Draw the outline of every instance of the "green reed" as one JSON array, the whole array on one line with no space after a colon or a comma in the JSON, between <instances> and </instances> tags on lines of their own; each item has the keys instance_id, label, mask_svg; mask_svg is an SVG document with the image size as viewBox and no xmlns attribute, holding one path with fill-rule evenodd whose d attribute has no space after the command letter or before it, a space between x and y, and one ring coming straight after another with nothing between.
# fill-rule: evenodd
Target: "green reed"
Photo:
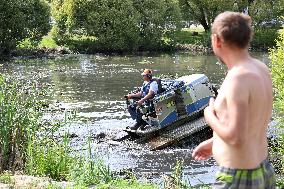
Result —
<instances>
[{"instance_id":1,"label":"green reed","mask_svg":"<svg viewBox=\"0 0 284 189\"><path fill-rule=\"evenodd\" d=\"M70 167L76 159L70 155L71 149L69 146L69 140L66 135L61 143L59 142L51 138L51 139L46 138L38 141L34 139L29 141L29 144L27 149L27 153L28 159L26 163L25 171L27 174L41 176L47 176L55 180L66 180L68 175L70 171Z\"/></svg>"},{"instance_id":2,"label":"green reed","mask_svg":"<svg viewBox=\"0 0 284 189\"><path fill-rule=\"evenodd\" d=\"M22 169L24 164L26 160L26 151L30 138L35 134L38 129L40 125L39 120L41 113L38 109L40 105L39 101L36 100L37 92L32 85L31 88L24 87L21 83L13 79L9 76L4 76L0 75L0 172L3 172L5 170L13 170Z\"/></svg>"},{"instance_id":3,"label":"green reed","mask_svg":"<svg viewBox=\"0 0 284 189\"><path fill-rule=\"evenodd\" d=\"M87 140L87 153L88 151L87 157L76 157L77 161L72 165L69 176L69 180L75 181L77 184L82 185L86 185L86 186L94 184L104 183L108 183L114 180L115 178L108 165L105 165L103 161L94 154L91 144L92 143L90 135Z\"/></svg>"}]
</instances>

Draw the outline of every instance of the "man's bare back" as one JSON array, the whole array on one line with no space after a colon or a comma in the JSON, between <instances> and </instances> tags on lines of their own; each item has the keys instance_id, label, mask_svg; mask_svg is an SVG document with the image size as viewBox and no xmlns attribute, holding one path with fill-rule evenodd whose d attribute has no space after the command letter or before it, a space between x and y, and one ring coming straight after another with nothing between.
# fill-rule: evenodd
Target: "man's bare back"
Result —
<instances>
[{"instance_id":1,"label":"man's bare back","mask_svg":"<svg viewBox=\"0 0 284 189\"><path fill-rule=\"evenodd\" d=\"M229 12L225 12L218 15L215 19L212 25L212 30L211 39L213 51L217 58L227 66L228 72L220 89L216 100L210 99L209 105L204 109L204 116L208 124L213 129L213 137L199 144L193 151L192 155L195 160L205 160L213 155L220 167L216 175L216 180L212 187L217 188L236 188L240 189L253 188L262 189L275 188L275 173L271 163L267 160L268 148L266 132L272 111L272 83L268 69L264 63L250 56L248 49L252 34L251 21L250 17L241 13Z\"/></svg>"},{"instance_id":2,"label":"man's bare back","mask_svg":"<svg viewBox=\"0 0 284 189\"><path fill-rule=\"evenodd\" d=\"M249 169L256 168L263 160L267 158L267 143L266 130L272 111L272 89L270 75L266 66L261 62L250 57L246 62L242 62L233 66L229 71L219 91L219 94L214 103L214 109L219 120L224 127L230 126L234 130L233 134L236 136L230 136L232 140L232 144L224 142L214 131L212 151L215 159L220 166L243 169Z\"/></svg>"}]
</instances>

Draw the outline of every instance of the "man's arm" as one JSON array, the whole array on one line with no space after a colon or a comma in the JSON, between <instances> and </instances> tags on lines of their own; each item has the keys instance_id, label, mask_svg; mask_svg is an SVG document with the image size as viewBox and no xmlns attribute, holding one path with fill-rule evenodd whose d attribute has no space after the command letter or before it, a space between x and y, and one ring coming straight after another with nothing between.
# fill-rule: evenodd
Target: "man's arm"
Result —
<instances>
[{"instance_id":1,"label":"man's arm","mask_svg":"<svg viewBox=\"0 0 284 189\"><path fill-rule=\"evenodd\" d=\"M148 93L145 97L138 101L138 105L142 105L146 100L151 99L154 97L157 92L158 88L158 85L156 81L154 81L150 84L150 88Z\"/></svg>"},{"instance_id":2,"label":"man's arm","mask_svg":"<svg viewBox=\"0 0 284 189\"><path fill-rule=\"evenodd\" d=\"M141 91L137 93L128 94L127 96L129 99L134 98L138 98L142 96L142 92Z\"/></svg>"},{"instance_id":3,"label":"man's arm","mask_svg":"<svg viewBox=\"0 0 284 189\"><path fill-rule=\"evenodd\" d=\"M142 105L146 100L153 98L155 94L154 91L150 90L149 90L148 94L144 97L138 101L138 105Z\"/></svg>"},{"instance_id":4,"label":"man's arm","mask_svg":"<svg viewBox=\"0 0 284 189\"><path fill-rule=\"evenodd\" d=\"M230 80L230 85L226 89L225 94L227 106L227 114L228 118L226 118L227 122L225 123L220 121L217 116L213 106L214 102L211 100L209 107L205 109L205 112L204 112L206 120L210 126L219 137L225 142L230 145L237 146L241 144L245 140L247 132L248 124L248 114L249 96L248 79L244 76L238 76Z\"/></svg>"}]
</instances>

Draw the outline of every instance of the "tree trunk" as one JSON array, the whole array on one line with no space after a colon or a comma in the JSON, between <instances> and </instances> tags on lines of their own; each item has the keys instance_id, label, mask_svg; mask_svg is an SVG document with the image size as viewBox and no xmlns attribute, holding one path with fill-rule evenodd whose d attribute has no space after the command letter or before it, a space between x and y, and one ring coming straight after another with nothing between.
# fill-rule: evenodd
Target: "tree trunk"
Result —
<instances>
[{"instance_id":1,"label":"tree trunk","mask_svg":"<svg viewBox=\"0 0 284 189\"><path fill-rule=\"evenodd\" d=\"M206 32L210 31L211 28L208 24L205 19L205 17L199 20L201 25L202 25L204 29Z\"/></svg>"}]
</instances>

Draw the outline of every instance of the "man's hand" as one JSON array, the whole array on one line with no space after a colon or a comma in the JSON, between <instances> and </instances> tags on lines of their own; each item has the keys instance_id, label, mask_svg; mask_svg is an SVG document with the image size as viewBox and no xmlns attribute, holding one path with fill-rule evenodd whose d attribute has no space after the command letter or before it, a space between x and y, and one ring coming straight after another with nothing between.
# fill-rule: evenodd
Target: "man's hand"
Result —
<instances>
[{"instance_id":1,"label":"man's hand","mask_svg":"<svg viewBox=\"0 0 284 189\"><path fill-rule=\"evenodd\" d=\"M130 99L132 98L132 94L127 94L129 95L125 95L125 98Z\"/></svg>"},{"instance_id":2,"label":"man's hand","mask_svg":"<svg viewBox=\"0 0 284 189\"><path fill-rule=\"evenodd\" d=\"M196 160L200 161L201 160L205 160L212 156L212 151L213 139L211 139L213 138L209 139L201 143L193 150L192 157Z\"/></svg>"},{"instance_id":3,"label":"man's hand","mask_svg":"<svg viewBox=\"0 0 284 189\"><path fill-rule=\"evenodd\" d=\"M138 101L137 104L139 106L141 106L144 102L144 100L142 99Z\"/></svg>"}]
</instances>

